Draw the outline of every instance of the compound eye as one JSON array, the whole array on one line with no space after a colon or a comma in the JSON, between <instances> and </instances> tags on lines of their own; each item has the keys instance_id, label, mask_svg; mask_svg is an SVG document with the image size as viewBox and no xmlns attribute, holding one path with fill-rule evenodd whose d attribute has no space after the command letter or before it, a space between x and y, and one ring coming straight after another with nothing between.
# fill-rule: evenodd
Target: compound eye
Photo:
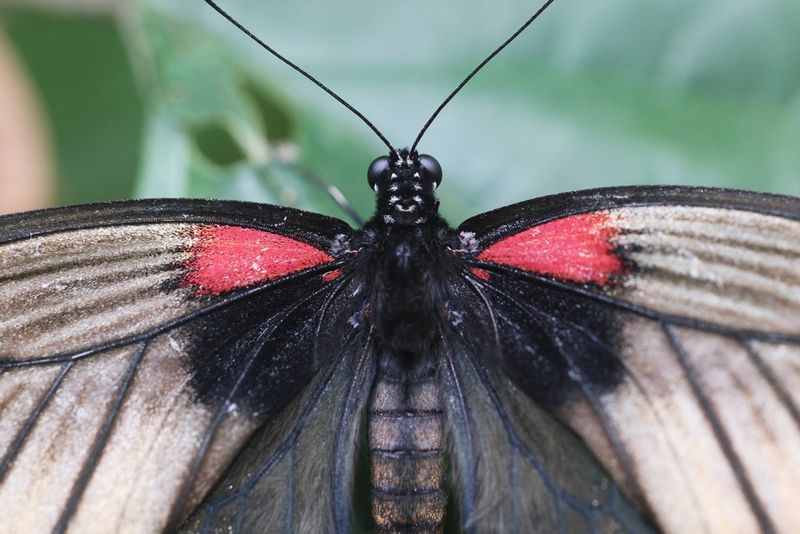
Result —
<instances>
[{"instance_id":1,"label":"compound eye","mask_svg":"<svg viewBox=\"0 0 800 534\"><path fill-rule=\"evenodd\" d=\"M438 161L430 155L422 154L424 155L419 156L419 160L420 166L427 177L435 183L435 187L439 186L442 180L442 169Z\"/></svg>"},{"instance_id":2,"label":"compound eye","mask_svg":"<svg viewBox=\"0 0 800 534\"><path fill-rule=\"evenodd\" d=\"M368 169L367 175L369 186L373 189L375 189L376 184L381 177L386 173L390 164L388 156L382 156L375 159L370 165Z\"/></svg>"}]
</instances>

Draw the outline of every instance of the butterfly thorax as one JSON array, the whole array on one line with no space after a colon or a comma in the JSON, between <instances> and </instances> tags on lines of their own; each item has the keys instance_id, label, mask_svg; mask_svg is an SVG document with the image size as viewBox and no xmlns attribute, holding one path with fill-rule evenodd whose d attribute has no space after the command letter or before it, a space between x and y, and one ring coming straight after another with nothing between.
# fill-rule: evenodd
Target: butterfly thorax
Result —
<instances>
[{"instance_id":1,"label":"butterfly thorax","mask_svg":"<svg viewBox=\"0 0 800 534\"><path fill-rule=\"evenodd\" d=\"M371 258L364 267L372 289L370 307L378 353L384 353L407 371L426 373L420 366L425 356L435 352L444 299L441 288L445 287L443 277L450 259L447 244L454 232L438 214L438 201L435 195L437 180L431 174L429 165L432 158L403 149L376 160L370 170L370 180L376 192L376 213L364 230L364 236L370 242Z\"/></svg>"}]
</instances>

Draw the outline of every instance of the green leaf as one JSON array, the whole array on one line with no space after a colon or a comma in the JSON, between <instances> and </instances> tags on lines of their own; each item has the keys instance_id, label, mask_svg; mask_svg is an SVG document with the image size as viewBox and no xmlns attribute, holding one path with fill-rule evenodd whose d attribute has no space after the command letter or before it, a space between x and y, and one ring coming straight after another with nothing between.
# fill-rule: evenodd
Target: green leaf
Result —
<instances>
[{"instance_id":1,"label":"green leaf","mask_svg":"<svg viewBox=\"0 0 800 534\"><path fill-rule=\"evenodd\" d=\"M419 148L438 157L444 168L443 210L455 222L473 213L547 193L608 185L647 183L701 184L800 194L800 63L795 59L800 45L800 4L783 0L722 0L645 3L635 0L577 3L558 0L542 18L484 69L447 107L428 132ZM365 216L372 210L372 193L366 185L365 168L387 150L360 121L318 88L263 51L202 2L195 0L136 0L122 14L125 40L144 96L148 126L141 144L140 194L231 197L285 203L341 216L341 211L299 171L283 164L280 154L297 153L297 160L339 187ZM290 2L227 0L222 4L271 45L308 70L363 112L398 146L409 145L427 117L468 71L538 7L527 0L512 0L500 4L474 0L408 1L399 9L367 0ZM107 144L117 132L100 128L106 119L87 102L83 121L64 111L55 120L59 139L77 138L76 147ZM168 154L158 124L169 124L186 153ZM63 149L63 162L87 160L86 151ZM120 149L107 148L91 157L116 156ZM67 100L56 92L52 102Z\"/></svg>"},{"instance_id":2,"label":"green leaf","mask_svg":"<svg viewBox=\"0 0 800 534\"><path fill-rule=\"evenodd\" d=\"M444 165L443 210L455 220L486 209L548 193L607 185L650 183L701 184L800 194L800 176L795 148L798 142L796 99L800 91L800 62L796 61L800 7L780 0L752 0L645 4L631 0L616 0L597 4L556 2L546 15L473 80L442 114L424 139L420 149L435 154ZM426 117L472 66L522 22L535 7L526 1L506 2L501 6L475 0L426 3L417 0L405 3L401 13L365 0L340 5L320 1L296 3L230 1L224 6L268 42L308 69L367 115L399 146L409 144ZM241 63L263 71L292 104L285 109L297 121L293 139L306 162L354 197L362 209L369 209L370 193L364 186L364 170L371 159L385 151L369 131L324 93L255 46L209 9L189 9L187 2L175 2L170 11L192 24L215 27Z\"/></svg>"}]
</instances>

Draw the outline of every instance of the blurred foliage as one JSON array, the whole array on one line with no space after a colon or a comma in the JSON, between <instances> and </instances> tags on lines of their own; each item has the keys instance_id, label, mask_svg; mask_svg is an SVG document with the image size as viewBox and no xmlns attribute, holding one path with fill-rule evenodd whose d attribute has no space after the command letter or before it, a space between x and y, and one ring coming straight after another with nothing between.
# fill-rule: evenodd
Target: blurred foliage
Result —
<instances>
[{"instance_id":1,"label":"blurred foliage","mask_svg":"<svg viewBox=\"0 0 800 534\"><path fill-rule=\"evenodd\" d=\"M16 47L41 97L52 133L58 165L59 202L65 204L128 197L137 171L143 109L127 60L125 49L115 25L107 18L69 18L55 17L43 12L1 11L3 26Z\"/></svg>"},{"instance_id":2,"label":"blurred foliage","mask_svg":"<svg viewBox=\"0 0 800 534\"><path fill-rule=\"evenodd\" d=\"M420 149L436 155L444 166L443 208L454 222L476 212L547 193L606 185L646 183L701 184L800 194L800 6L791 0L674 0L669 3L609 0L597 3L556 2L548 13L483 71L448 107L425 137ZM71 202L130 196L198 196L278 202L339 215L338 208L289 161L297 160L339 186L363 214L369 214L372 200L363 175L370 160L386 150L369 130L327 95L266 54L198 0L132 0L105 17L56 15L46 10L3 9L2 19L40 90L52 123L63 184L61 201ZM230 0L220 2L267 41L319 77L369 117L395 144L408 145L431 111L463 76L537 7L528 0L510 0L501 4L475 0L407 1L399 14L394 4L364 0L281 2Z\"/></svg>"}]
</instances>

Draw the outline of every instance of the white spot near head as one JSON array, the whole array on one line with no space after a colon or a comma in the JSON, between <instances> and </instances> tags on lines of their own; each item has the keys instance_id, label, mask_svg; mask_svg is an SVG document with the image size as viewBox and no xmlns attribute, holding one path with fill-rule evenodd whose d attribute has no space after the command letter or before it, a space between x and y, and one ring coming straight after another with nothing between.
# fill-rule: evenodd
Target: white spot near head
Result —
<instances>
[{"instance_id":1,"label":"white spot near head","mask_svg":"<svg viewBox=\"0 0 800 534\"><path fill-rule=\"evenodd\" d=\"M379 189L379 187L377 183L373 186L374 191L377 193L378 193Z\"/></svg>"},{"instance_id":2,"label":"white spot near head","mask_svg":"<svg viewBox=\"0 0 800 534\"><path fill-rule=\"evenodd\" d=\"M413 175L414 178L420 178L420 173L416 172Z\"/></svg>"},{"instance_id":3,"label":"white spot near head","mask_svg":"<svg viewBox=\"0 0 800 534\"><path fill-rule=\"evenodd\" d=\"M459 236L461 244L463 249L467 251L473 252L477 251L478 247L478 242L476 236L474 232L461 232Z\"/></svg>"},{"instance_id":4,"label":"white spot near head","mask_svg":"<svg viewBox=\"0 0 800 534\"><path fill-rule=\"evenodd\" d=\"M390 179L397 179L398 177L398 175L394 173L393 172L390 176Z\"/></svg>"}]
</instances>

